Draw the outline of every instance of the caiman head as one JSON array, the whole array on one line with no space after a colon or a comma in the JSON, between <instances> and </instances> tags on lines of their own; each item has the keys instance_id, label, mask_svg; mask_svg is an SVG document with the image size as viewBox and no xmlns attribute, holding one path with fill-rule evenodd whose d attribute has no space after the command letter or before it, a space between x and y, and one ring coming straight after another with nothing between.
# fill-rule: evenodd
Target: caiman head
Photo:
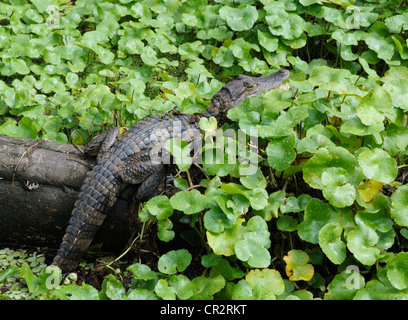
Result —
<instances>
[{"instance_id":1,"label":"caiman head","mask_svg":"<svg viewBox=\"0 0 408 320\"><path fill-rule=\"evenodd\" d=\"M247 98L253 97L280 86L290 75L289 71L285 69L281 69L273 74L261 77L252 77L245 75L241 75L236 79L223 86L213 97L210 104L202 114L204 117L208 117L212 116L216 117L218 121L225 119L228 110L236 106Z\"/></svg>"}]
</instances>

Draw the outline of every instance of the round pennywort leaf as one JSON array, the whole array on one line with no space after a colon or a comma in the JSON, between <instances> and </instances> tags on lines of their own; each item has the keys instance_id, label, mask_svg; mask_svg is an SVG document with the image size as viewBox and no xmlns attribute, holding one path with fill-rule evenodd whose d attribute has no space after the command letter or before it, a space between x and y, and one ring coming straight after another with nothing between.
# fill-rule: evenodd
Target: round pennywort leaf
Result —
<instances>
[{"instance_id":1,"label":"round pennywort leaf","mask_svg":"<svg viewBox=\"0 0 408 320\"><path fill-rule=\"evenodd\" d=\"M146 204L146 206L149 212L153 215L159 220L165 220L170 217L173 213L173 209L171 205L170 206L170 201L167 197L167 196L162 195L151 198Z\"/></svg>"},{"instance_id":2,"label":"round pennywort leaf","mask_svg":"<svg viewBox=\"0 0 408 320\"><path fill-rule=\"evenodd\" d=\"M309 264L309 256L304 251L300 250L292 250L288 252L288 255L283 258L286 263L286 273L289 277L289 281L297 281L301 280L308 281L312 278L314 273L314 269L313 265Z\"/></svg>"},{"instance_id":3,"label":"round pennywort leaf","mask_svg":"<svg viewBox=\"0 0 408 320\"><path fill-rule=\"evenodd\" d=\"M258 13L255 7L247 5L242 5L236 8L233 8L229 6L224 6L220 9L219 13L221 18L225 20L230 28L235 31L240 31L247 30L251 29L258 17Z\"/></svg>"},{"instance_id":4,"label":"round pennywort leaf","mask_svg":"<svg viewBox=\"0 0 408 320\"><path fill-rule=\"evenodd\" d=\"M365 176L369 179L385 183L389 183L393 181L397 176L398 171L397 166L396 160L391 157L388 153L381 149L375 148L374 150L367 151L360 153L358 157L358 161L362 169Z\"/></svg>"},{"instance_id":5,"label":"round pennywort leaf","mask_svg":"<svg viewBox=\"0 0 408 320\"><path fill-rule=\"evenodd\" d=\"M397 225L402 226L408 227L408 185L403 185L396 190L392 195L390 199L391 199L391 209L390 213L391 217Z\"/></svg>"},{"instance_id":6,"label":"round pennywort leaf","mask_svg":"<svg viewBox=\"0 0 408 320\"><path fill-rule=\"evenodd\" d=\"M190 265L192 258L191 254L185 248L180 250L173 250L161 256L158 262L158 268L160 272L171 275L183 271Z\"/></svg>"},{"instance_id":7,"label":"round pennywort leaf","mask_svg":"<svg viewBox=\"0 0 408 320\"><path fill-rule=\"evenodd\" d=\"M386 267L387 272L387 276L392 285L396 288L400 290L407 289L408 287L408 253L404 252L401 252L394 257L390 260Z\"/></svg>"},{"instance_id":8,"label":"round pennywort leaf","mask_svg":"<svg viewBox=\"0 0 408 320\"><path fill-rule=\"evenodd\" d=\"M346 247L345 243L341 240L341 236L343 229L341 225L337 223L328 223L320 230L319 235L319 244L322 250L331 261L336 264L341 264L345 260L346 256Z\"/></svg>"},{"instance_id":9,"label":"round pennywort leaf","mask_svg":"<svg viewBox=\"0 0 408 320\"><path fill-rule=\"evenodd\" d=\"M186 214L191 214L196 213L206 208L208 201L207 197L203 195L197 190L194 189L190 191L182 191L177 193L170 198L170 204L174 209L182 211Z\"/></svg>"}]
</instances>

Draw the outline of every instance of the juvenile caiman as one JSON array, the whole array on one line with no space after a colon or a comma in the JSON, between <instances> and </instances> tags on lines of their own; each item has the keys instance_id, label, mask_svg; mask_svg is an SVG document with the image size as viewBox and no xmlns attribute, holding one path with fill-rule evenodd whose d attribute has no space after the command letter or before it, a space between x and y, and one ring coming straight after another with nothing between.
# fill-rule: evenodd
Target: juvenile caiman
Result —
<instances>
[{"instance_id":1,"label":"juvenile caiman","mask_svg":"<svg viewBox=\"0 0 408 320\"><path fill-rule=\"evenodd\" d=\"M121 190L129 184L139 184L136 194L137 201L145 201L158 193L159 187L166 180L163 162L152 159L153 150L157 150L155 155L160 157L161 146L168 140L176 137L191 143L202 135L198 125L199 118L215 116L220 124L225 120L227 111L246 99L280 86L290 75L289 71L282 69L272 74L258 78L242 75L225 85L213 97L210 104L201 115L189 115L177 113L151 116L140 121L118 139L118 128L112 127L97 137L86 147L85 152L89 154L97 154L97 163L88 174L81 188L67 228L61 244L52 264L58 266L65 272L69 271L76 267L81 257L85 252L93 239L95 234L116 201Z\"/></svg>"}]
</instances>

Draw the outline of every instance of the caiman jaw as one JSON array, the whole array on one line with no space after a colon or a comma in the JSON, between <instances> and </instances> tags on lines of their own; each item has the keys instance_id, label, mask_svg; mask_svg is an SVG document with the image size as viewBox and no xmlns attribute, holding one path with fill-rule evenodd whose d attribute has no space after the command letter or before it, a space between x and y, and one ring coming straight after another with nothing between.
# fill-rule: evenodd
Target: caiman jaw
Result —
<instances>
[{"instance_id":1,"label":"caiman jaw","mask_svg":"<svg viewBox=\"0 0 408 320\"><path fill-rule=\"evenodd\" d=\"M215 94L206 110L202 112L202 116L207 117L213 116L220 119L226 116L228 110L236 106L247 98L256 96L265 92L279 87L283 82L289 78L290 72L285 69L280 69L280 70L270 75L259 77L252 77L244 75L241 75L236 79L223 86L220 91Z\"/></svg>"}]
</instances>

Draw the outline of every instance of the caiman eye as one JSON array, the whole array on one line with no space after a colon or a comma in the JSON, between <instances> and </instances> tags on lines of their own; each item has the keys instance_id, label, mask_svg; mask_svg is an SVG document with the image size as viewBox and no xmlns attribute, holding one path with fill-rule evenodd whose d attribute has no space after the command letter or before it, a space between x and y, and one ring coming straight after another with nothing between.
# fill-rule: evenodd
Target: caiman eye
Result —
<instances>
[{"instance_id":1,"label":"caiman eye","mask_svg":"<svg viewBox=\"0 0 408 320\"><path fill-rule=\"evenodd\" d=\"M255 83L245 82L244 85L245 86L247 90L253 90L256 86L257 84Z\"/></svg>"}]
</instances>

